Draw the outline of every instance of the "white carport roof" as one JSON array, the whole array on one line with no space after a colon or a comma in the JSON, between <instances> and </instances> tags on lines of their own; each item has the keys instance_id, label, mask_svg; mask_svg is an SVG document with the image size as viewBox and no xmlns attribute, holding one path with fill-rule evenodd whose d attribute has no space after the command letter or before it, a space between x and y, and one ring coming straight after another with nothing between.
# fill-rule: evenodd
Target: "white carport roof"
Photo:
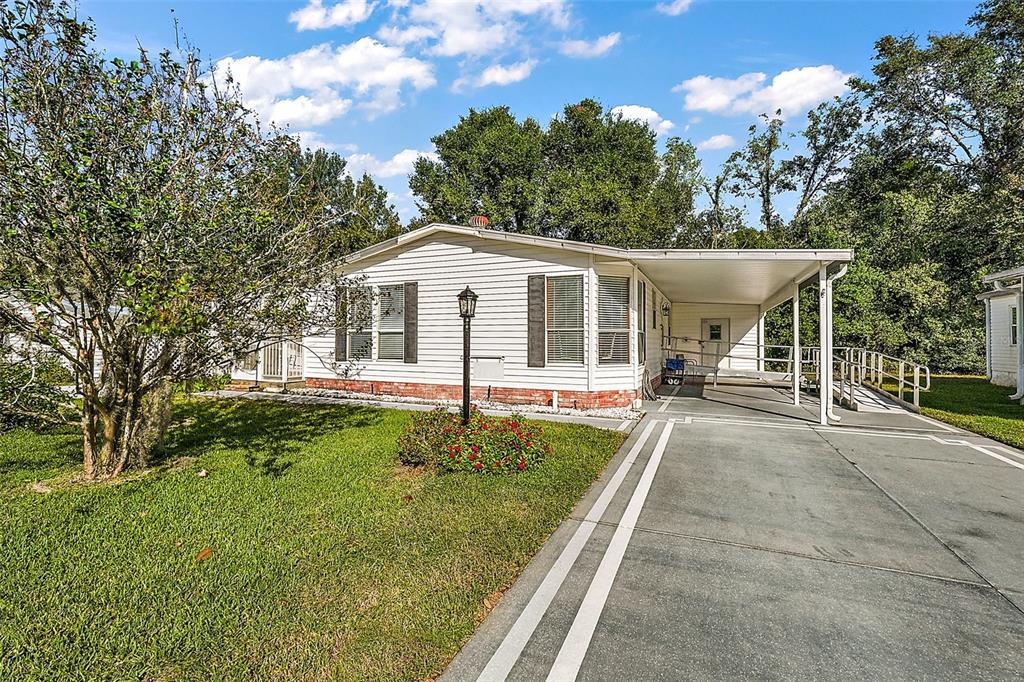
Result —
<instances>
[{"instance_id":1,"label":"white carport roof","mask_svg":"<svg viewBox=\"0 0 1024 682\"><path fill-rule=\"evenodd\" d=\"M630 250L629 257L658 289L673 302L722 303L759 305L766 310L791 298L793 282L803 283L815 276L821 264L829 265L849 263L854 256L851 250L677 250L658 251Z\"/></svg>"},{"instance_id":2,"label":"white carport roof","mask_svg":"<svg viewBox=\"0 0 1024 682\"><path fill-rule=\"evenodd\" d=\"M831 267L831 271L853 259L853 251L848 249L739 250L643 249L624 249L580 242L470 227L434 223L354 253L345 260L347 265L440 232L457 234L491 240L592 254L597 262L633 262L672 302L730 303L759 305L766 310L789 299L794 281L802 283L815 275L822 263Z\"/></svg>"}]
</instances>

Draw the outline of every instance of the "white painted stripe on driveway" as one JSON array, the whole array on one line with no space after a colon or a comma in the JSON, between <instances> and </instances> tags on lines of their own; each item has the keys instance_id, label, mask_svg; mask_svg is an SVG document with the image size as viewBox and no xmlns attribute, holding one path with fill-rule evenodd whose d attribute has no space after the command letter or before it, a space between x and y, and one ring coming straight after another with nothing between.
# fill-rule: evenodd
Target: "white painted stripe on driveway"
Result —
<instances>
[{"instance_id":1,"label":"white painted stripe on driveway","mask_svg":"<svg viewBox=\"0 0 1024 682\"><path fill-rule=\"evenodd\" d=\"M1018 459L1024 460L1024 454L1010 449L1010 448L1003 446L991 446L992 449L998 450L1009 455Z\"/></svg>"},{"instance_id":2,"label":"white painted stripe on driveway","mask_svg":"<svg viewBox=\"0 0 1024 682\"><path fill-rule=\"evenodd\" d=\"M658 409L658 413L665 412L669 405L674 398L670 396L668 397L662 397L662 403Z\"/></svg>"},{"instance_id":3,"label":"white painted stripe on driveway","mask_svg":"<svg viewBox=\"0 0 1024 682\"><path fill-rule=\"evenodd\" d=\"M983 446L974 444L967 442L966 445L971 448L977 451L1008 464L1019 469L1024 470L1024 464L1010 459L994 452Z\"/></svg>"},{"instance_id":4,"label":"white painted stripe on driveway","mask_svg":"<svg viewBox=\"0 0 1024 682\"><path fill-rule=\"evenodd\" d=\"M595 575L547 678L548 682L570 682L576 679L620 565L667 445L674 423L669 421L664 428Z\"/></svg>"},{"instance_id":5,"label":"white painted stripe on driveway","mask_svg":"<svg viewBox=\"0 0 1024 682\"><path fill-rule=\"evenodd\" d=\"M535 592L477 679L482 682L503 682L518 660L522 652L576 560L640 452L653 432L657 422L651 420L647 425L600 495Z\"/></svg>"}]
</instances>

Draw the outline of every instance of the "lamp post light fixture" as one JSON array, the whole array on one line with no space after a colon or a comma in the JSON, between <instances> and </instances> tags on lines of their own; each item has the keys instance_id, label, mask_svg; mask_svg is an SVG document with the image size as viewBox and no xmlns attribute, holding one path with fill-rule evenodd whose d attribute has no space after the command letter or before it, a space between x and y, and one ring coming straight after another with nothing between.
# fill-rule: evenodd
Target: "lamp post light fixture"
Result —
<instances>
[{"instance_id":1,"label":"lamp post light fixture","mask_svg":"<svg viewBox=\"0 0 1024 682\"><path fill-rule=\"evenodd\" d=\"M463 393L462 424L468 424L470 417L470 383L471 319L474 317L478 295L467 286L458 296L460 315L463 319Z\"/></svg>"}]
</instances>

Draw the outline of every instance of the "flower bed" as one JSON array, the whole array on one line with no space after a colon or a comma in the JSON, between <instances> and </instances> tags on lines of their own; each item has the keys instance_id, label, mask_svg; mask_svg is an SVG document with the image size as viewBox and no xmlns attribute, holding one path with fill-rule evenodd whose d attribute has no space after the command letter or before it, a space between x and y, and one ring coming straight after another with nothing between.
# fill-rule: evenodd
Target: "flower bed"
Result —
<instances>
[{"instance_id":1,"label":"flower bed","mask_svg":"<svg viewBox=\"0 0 1024 682\"><path fill-rule=\"evenodd\" d=\"M473 473L502 473L517 472L540 463L551 450L550 444L544 439L542 427L525 422L520 416L502 417L487 417L474 408L471 412L469 424L463 425L459 416L441 409L415 415L406 431L399 440L399 456L402 462L409 465L429 465L448 471L465 471Z\"/></svg>"}]
</instances>

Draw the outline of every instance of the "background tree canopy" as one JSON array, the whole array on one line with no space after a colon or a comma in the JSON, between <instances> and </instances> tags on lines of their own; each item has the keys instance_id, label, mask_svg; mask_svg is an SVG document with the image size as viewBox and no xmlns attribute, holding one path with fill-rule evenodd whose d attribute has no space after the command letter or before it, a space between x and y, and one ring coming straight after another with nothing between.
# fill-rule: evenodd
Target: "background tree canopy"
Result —
<instances>
[{"instance_id":1,"label":"background tree canopy","mask_svg":"<svg viewBox=\"0 0 1024 682\"><path fill-rule=\"evenodd\" d=\"M877 41L873 77L851 80L851 93L809 112L804 130L794 136L804 151L793 155L778 112L766 112L747 140L713 176L703 173L691 143L672 137L659 154L654 133L645 124L608 113L593 99L571 104L544 129L534 120L517 121L506 106L471 112L435 139L439 161L420 159L409 182L425 221L464 223L475 213L488 215L494 228L627 247L734 248L855 248L857 260L836 287L836 344L863 346L927 363L935 370L979 372L984 368L984 310L975 299L981 275L1024 262L1024 5L1017 0L989 0L981 4L963 33L929 36L923 44L913 37L884 36ZM778 343L789 342L788 312L779 310L769 318L769 331ZM785 194L796 198L793 214L785 219L776 208ZM805 339L815 340L815 312L807 301Z\"/></svg>"}]
</instances>

